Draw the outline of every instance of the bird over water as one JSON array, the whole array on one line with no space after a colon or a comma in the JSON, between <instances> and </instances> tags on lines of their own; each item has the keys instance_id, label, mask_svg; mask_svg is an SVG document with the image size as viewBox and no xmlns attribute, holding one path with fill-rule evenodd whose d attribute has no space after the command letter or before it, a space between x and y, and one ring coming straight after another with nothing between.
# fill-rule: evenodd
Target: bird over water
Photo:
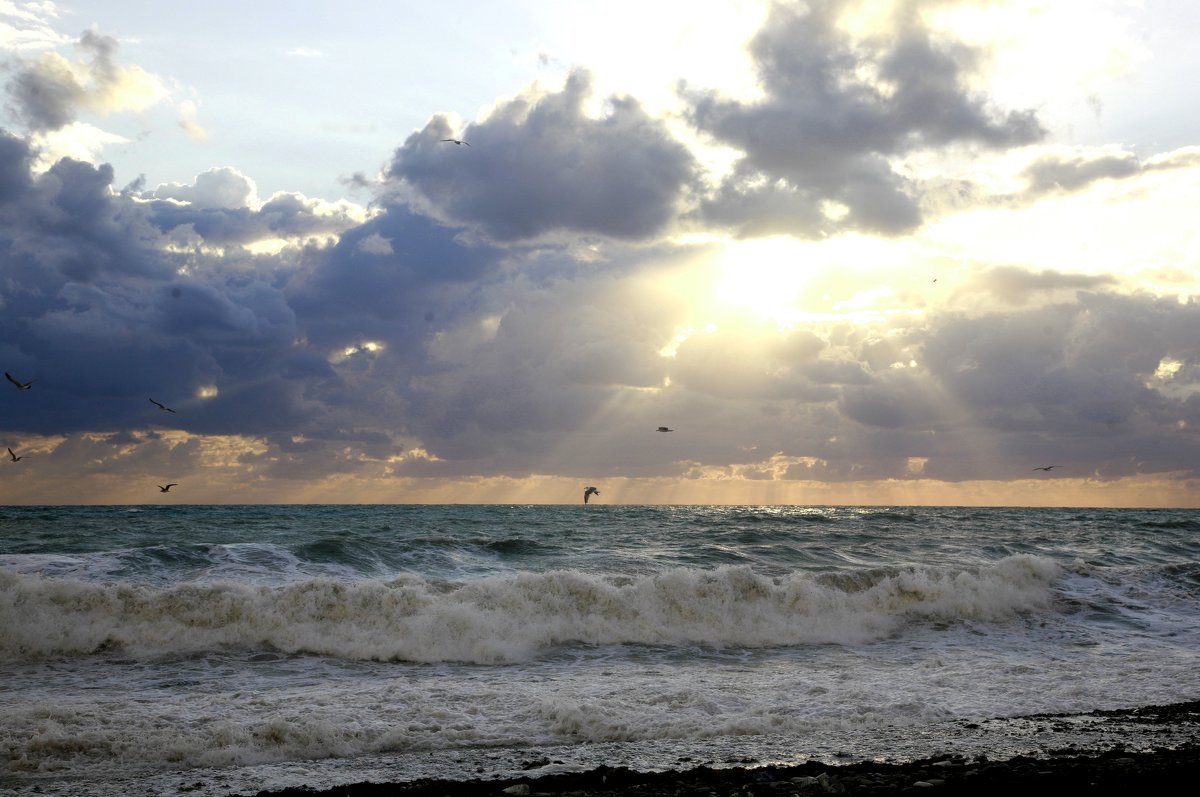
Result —
<instances>
[{"instance_id":1,"label":"bird over water","mask_svg":"<svg viewBox=\"0 0 1200 797\"><path fill-rule=\"evenodd\" d=\"M161 492L165 493L169 491L172 486L177 486L177 483L171 483L164 485L157 485Z\"/></svg>"},{"instance_id":2,"label":"bird over water","mask_svg":"<svg viewBox=\"0 0 1200 797\"><path fill-rule=\"evenodd\" d=\"M1049 471L1054 468L1062 466L1056 465L1052 465L1048 466L1042 466L1033 468L1033 470Z\"/></svg>"},{"instance_id":3,"label":"bird over water","mask_svg":"<svg viewBox=\"0 0 1200 797\"><path fill-rule=\"evenodd\" d=\"M592 486L586 486L584 493L584 503L587 504L591 495L599 495L600 491L596 487Z\"/></svg>"}]
</instances>

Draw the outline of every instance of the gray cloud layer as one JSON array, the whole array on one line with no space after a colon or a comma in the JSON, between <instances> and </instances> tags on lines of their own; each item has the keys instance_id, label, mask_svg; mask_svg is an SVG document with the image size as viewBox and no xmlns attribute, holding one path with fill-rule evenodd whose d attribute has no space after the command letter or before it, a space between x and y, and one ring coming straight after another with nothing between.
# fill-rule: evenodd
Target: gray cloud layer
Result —
<instances>
[{"instance_id":1,"label":"gray cloud layer","mask_svg":"<svg viewBox=\"0 0 1200 797\"><path fill-rule=\"evenodd\" d=\"M0 362L20 378L38 378L36 393L0 392L8 433L146 432L164 422L145 401L150 395L181 410L170 422L195 433L257 436L269 445L258 466L279 478L313 477L381 462L416 443L441 459L398 464L395 472L422 475L520 475L537 472L600 476L679 473L682 461L713 466L778 454L822 460L790 471L796 478L903 477L909 457L929 457L925 475L949 479L1008 477L1041 458L1083 463L1102 475L1194 468L1198 446L1186 430L1200 426L1200 403L1191 389L1200 355L1200 312L1194 304L1082 292L1063 303L969 317L950 314L874 331L845 330L826 340L801 329L784 336L753 328L694 334L668 359L659 352L676 331L680 307L634 292L627 277L667 253L615 250L608 260L577 262L569 252L510 250L463 241L458 232L400 205L383 205L371 220L345 229L335 245L292 248L278 255L172 247L180 224L202 237L194 220L176 211L225 212L113 192L108 168L64 160L43 175L29 172L32 153L18 138L0 137L0 243L4 248L4 313L0 317ZM1104 287L1105 278L993 269L978 283L1020 309L1032 293ZM650 433L662 422L681 429L667 444ZM204 385L219 388L215 398L194 398Z\"/></svg>"}]
</instances>

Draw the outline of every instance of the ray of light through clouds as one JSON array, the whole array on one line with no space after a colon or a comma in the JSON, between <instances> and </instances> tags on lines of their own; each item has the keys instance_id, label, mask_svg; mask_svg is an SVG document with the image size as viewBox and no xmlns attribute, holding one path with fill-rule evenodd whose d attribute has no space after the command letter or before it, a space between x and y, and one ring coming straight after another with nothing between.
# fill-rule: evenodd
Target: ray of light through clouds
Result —
<instances>
[{"instance_id":1,"label":"ray of light through clouds","mask_svg":"<svg viewBox=\"0 0 1200 797\"><path fill-rule=\"evenodd\" d=\"M756 2L367 4L208 3L184 10L149 2L0 2L3 96L0 137L0 367L33 387L0 389L0 445L24 454L0 473L0 502L577 502L581 484L600 485L606 503L855 503L1197 506L1200 447L1200 305L1197 301L1200 112L1188 98L1200 9L1161 0L985 0ZM153 485L168 479L180 486L164 497Z\"/></svg>"}]
</instances>

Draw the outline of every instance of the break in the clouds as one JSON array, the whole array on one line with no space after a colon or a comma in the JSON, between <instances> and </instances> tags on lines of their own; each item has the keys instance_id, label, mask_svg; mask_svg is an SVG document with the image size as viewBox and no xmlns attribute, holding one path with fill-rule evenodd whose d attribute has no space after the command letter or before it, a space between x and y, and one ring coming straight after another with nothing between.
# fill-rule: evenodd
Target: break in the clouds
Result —
<instances>
[{"instance_id":1,"label":"break in the clouds","mask_svg":"<svg viewBox=\"0 0 1200 797\"><path fill-rule=\"evenodd\" d=\"M0 482L5 500L62 500L57 487L70 478L81 500L144 501L136 485L171 478L191 500L577 500L579 483L603 483L606 500L812 500L879 500L968 501L1056 500L1050 487L1030 485L1032 465L1060 464L1036 484L1072 483L1093 498L1109 485L1153 483L1175 501L1200 474L1200 312L1195 297L1196 233L1186 210L1200 200L1200 165L1192 147L1158 152L1066 141L1037 114L991 101L980 42L961 40L920 12L970 3L902 4L868 26L846 19L856 3L774 4L748 50L762 93L740 97L690 84L679 95L679 115L652 111L632 93L604 94L586 64L494 102L464 123L459 109L431 107L415 130L398 130L378 181L354 178L355 198L314 198L293 190L262 192L248 164L211 164L167 181L120 173L101 158L47 158L39 134L88 113L132 111L117 95L152 72L118 63L115 40L87 33L68 54L23 54L9 74L10 115L0 141L0 369L36 382L30 391L0 389L0 434L27 455ZM317 62L337 68L331 46Z\"/></svg>"},{"instance_id":2,"label":"break in the clouds","mask_svg":"<svg viewBox=\"0 0 1200 797\"><path fill-rule=\"evenodd\" d=\"M978 54L960 42L939 37L923 23L916 6L900 5L889 22L866 35L855 38L838 23L847 4L825 0L795 6L778 4L750 47L764 96L750 100L725 97L711 90L685 88L689 120L701 131L742 154L731 173L702 205L703 219L747 236L774 234L818 236L852 229L887 236L911 232L922 223L917 187L895 160L909 153L958 145L1002 149L1036 142L1046 134L1033 111L996 109L985 96L967 87Z\"/></svg>"}]
</instances>

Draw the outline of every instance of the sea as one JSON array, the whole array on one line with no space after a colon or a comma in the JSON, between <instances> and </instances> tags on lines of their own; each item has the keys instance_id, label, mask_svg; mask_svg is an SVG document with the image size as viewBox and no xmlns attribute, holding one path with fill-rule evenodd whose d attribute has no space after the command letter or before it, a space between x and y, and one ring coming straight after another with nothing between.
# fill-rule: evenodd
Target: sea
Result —
<instances>
[{"instance_id":1,"label":"sea","mask_svg":"<svg viewBox=\"0 0 1200 797\"><path fill-rule=\"evenodd\" d=\"M942 753L996 757L1054 748L1170 743L1161 737L1094 738L1086 722L1028 722L1028 715L1067 715L1200 700L1200 511L938 507L760 506L621 506L596 502L574 505L0 506L0 792L23 795L253 794L262 789L431 778L491 778L616 766L646 770L864 760L905 761Z\"/></svg>"}]
</instances>

